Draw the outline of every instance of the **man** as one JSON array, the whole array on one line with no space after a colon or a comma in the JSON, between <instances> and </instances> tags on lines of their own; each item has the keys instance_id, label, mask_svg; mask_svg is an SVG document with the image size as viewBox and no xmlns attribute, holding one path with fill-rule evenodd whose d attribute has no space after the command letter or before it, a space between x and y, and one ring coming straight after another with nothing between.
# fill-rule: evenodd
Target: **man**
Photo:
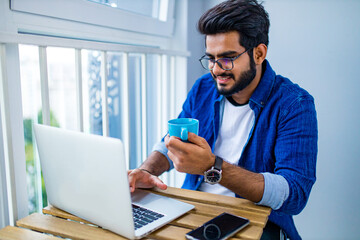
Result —
<instances>
[{"instance_id":1,"label":"man","mask_svg":"<svg viewBox=\"0 0 360 240\"><path fill-rule=\"evenodd\" d=\"M307 92L284 77L275 74L266 58L268 42L269 18L263 7L254 0L237 0L223 2L203 14L198 23L198 30L205 35L206 53L200 60L202 66L210 71L196 82L189 93L179 117L197 118L200 122L199 135L189 133L188 138L189 143L183 142L177 138L167 136L156 146L154 151L139 169L129 171L129 183L132 192L137 187L158 187L163 189L167 186L156 177L173 167L178 171L187 173L183 187L184 188L246 198L258 204L269 206L273 209L263 235L262 239L279 239L283 234L292 239L301 239L295 227L292 215L300 213L305 206L316 178L315 174L317 150L317 124L314 100Z\"/></svg>"}]
</instances>

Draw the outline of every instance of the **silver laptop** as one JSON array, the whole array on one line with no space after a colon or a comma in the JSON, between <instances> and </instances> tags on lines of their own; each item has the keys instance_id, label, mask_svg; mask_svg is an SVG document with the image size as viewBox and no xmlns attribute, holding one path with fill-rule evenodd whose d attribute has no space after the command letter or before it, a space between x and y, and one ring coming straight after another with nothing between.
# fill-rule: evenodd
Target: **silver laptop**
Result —
<instances>
[{"instance_id":1,"label":"silver laptop","mask_svg":"<svg viewBox=\"0 0 360 240\"><path fill-rule=\"evenodd\" d=\"M88 134L35 124L34 129L46 189L49 203L54 206L93 223L121 235L131 239L141 238L180 216L195 207L194 206L166 197L140 190L136 190L134 194L130 193L126 168L125 155L122 142L118 139Z\"/></svg>"}]
</instances>

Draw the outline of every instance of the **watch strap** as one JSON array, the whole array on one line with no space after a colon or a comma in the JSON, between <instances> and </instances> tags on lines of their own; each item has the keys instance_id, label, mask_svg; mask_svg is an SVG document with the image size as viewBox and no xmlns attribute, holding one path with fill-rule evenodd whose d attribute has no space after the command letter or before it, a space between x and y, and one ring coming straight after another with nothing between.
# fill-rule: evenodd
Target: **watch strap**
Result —
<instances>
[{"instance_id":1,"label":"watch strap","mask_svg":"<svg viewBox=\"0 0 360 240\"><path fill-rule=\"evenodd\" d=\"M215 158L214 168L220 171L222 169L223 159L221 157L217 156Z\"/></svg>"}]
</instances>

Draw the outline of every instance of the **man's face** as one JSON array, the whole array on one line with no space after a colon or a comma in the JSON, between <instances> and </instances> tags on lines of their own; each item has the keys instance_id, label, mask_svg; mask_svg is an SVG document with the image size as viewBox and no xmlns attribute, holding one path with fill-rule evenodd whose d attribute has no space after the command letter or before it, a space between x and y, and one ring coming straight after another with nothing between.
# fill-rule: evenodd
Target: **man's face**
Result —
<instances>
[{"instance_id":1,"label":"man's face","mask_svg":"<svg viewBox=\"0 0 360 240\"><path fill-rule=\"evenodd\" d=\"M216 63L214 67L211 71L211 73L214 79L217 89L219 93L226 96L230 96L241 91L247 87L252 81L255 77L256 73L256 66L252 57L250 59L249 54L245 53L235 60L233 62L234 67L230 70L224 70ZM235 31L231 31L233 32L222 33L211 35L206 35L206 54L208 57L216 60L220 58L231 57L236 57L241 53L247 50L239 44L239 33Z\"/></svg>"}]
</instances>

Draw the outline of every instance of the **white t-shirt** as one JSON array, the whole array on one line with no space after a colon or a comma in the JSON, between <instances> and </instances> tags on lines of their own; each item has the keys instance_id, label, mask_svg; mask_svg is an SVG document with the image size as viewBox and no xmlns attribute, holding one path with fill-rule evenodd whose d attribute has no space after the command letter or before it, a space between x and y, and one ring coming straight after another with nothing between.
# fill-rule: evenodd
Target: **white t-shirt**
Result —
<instances>
[{"instance_id":1,"label":"white t-shirt","mask_svg":"<svg viewBox=\"0 0 360 240\"><path fill-rule=\"evenodd\" d=\"M219 131L218 136L215 143L214 154L222 158L228 162L237 165L245 145L248 140L250 132L254 124L255 117L254 113L250 107L249 104L237 106L233 105L228 99L224 98L224 107L222 120ZM233 192L224 187L219 184L212 185L204 182L200 186L199 190L218 194L232 196L236 196Z\"/></svg>"}]
</instances>

